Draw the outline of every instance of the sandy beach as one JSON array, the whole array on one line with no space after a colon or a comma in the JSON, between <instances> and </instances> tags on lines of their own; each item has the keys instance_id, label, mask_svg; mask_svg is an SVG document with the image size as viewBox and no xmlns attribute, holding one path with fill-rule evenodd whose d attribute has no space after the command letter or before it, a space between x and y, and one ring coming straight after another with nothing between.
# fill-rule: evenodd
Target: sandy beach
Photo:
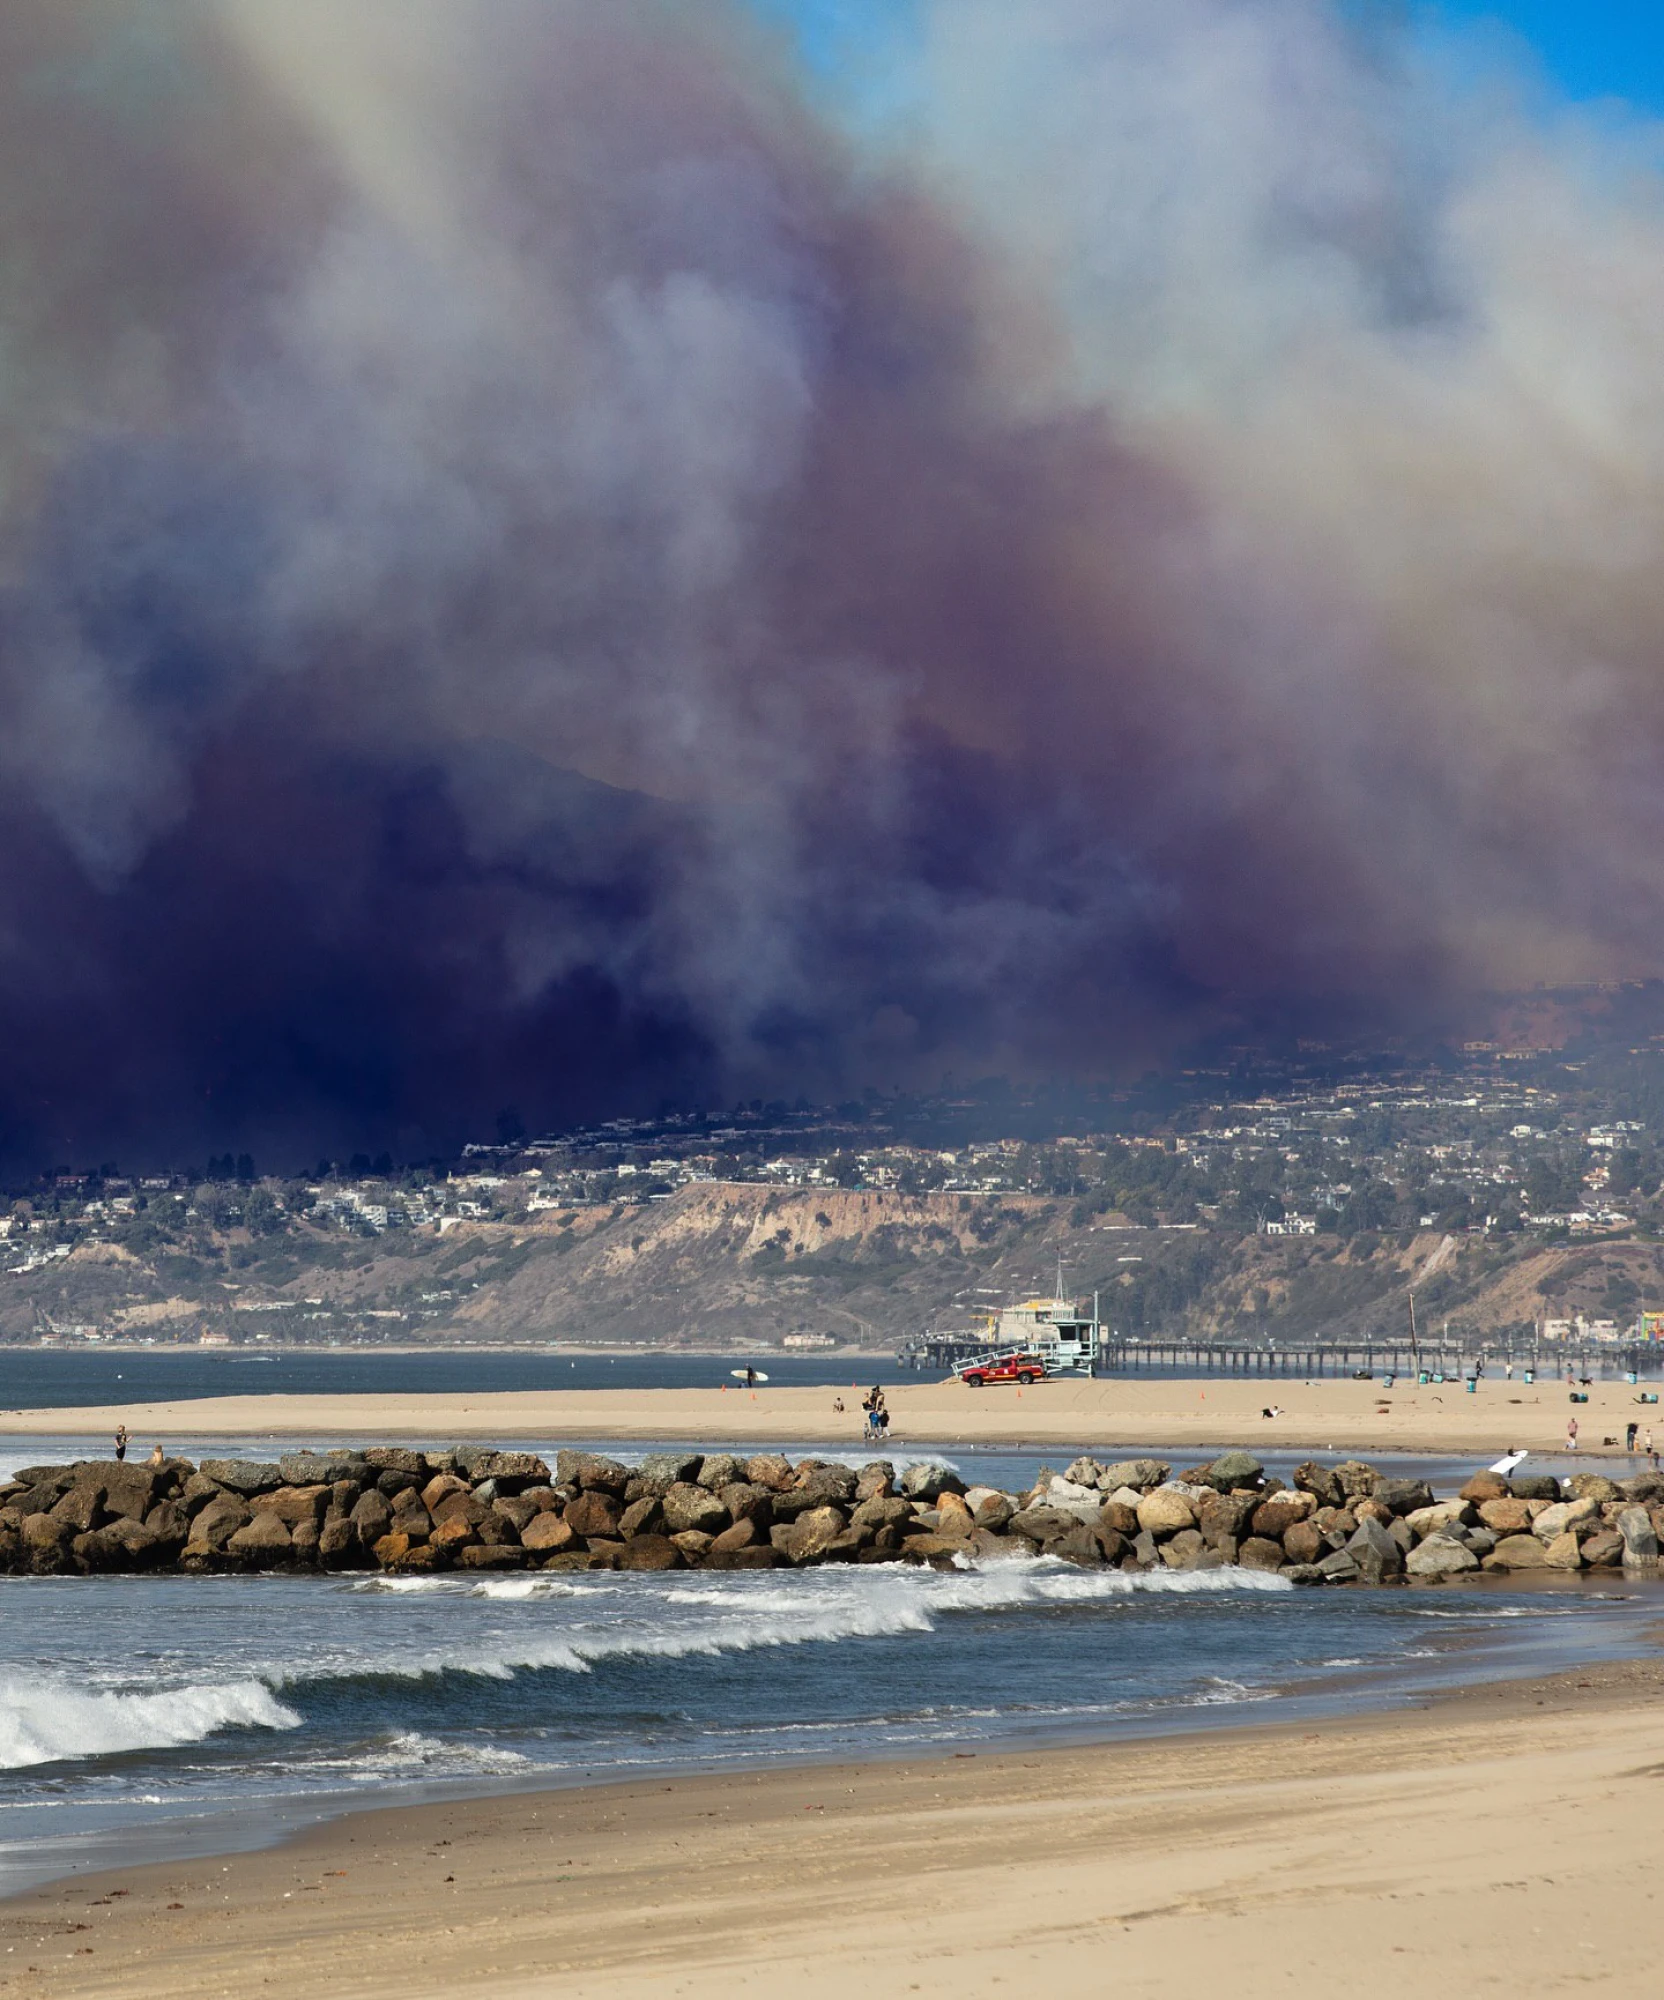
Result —
<instances>
[{"instance_id":1,"label":"sandy beach","mask_svg":"<svg viewBox=\"0 0 1664 2000\"><path fill-rule=\"evenodd\" d=\"M972 1390L957 1381L902 1383L886 1391L893 1417L892 1445L1049 1442L1162 1447L1246 1445L1333 1453L1394 1451L1494 1455L1514 1446L1545 1454L1565 1450L1567 1416L1579 1419L1579 1455L1621 1448L1626 1421L1637 1421L1664 1445L1664 1418L1625 1383L1595 1383L1587 1405L1571 1406L1565 1383L1482 1380L1472 1396L1458 1383L1381 1389L1379 1382L1118 1378ZM861 1440L860 1384L848 1381L819 1388L772 1386L457 1394L268 1395L0 1412L0 1428L12 1434L59 1435L111 1431L121 1422L139 1439L183 1446L194 1436L464 1439L556 1438L798 1442Z\"/></svg>"},{"instance_id":2,"label":"sandy beach","mask_svg":"<svg viewBox=\"0 0 1664 2000\"><path fill-rule=\"evenodd\" d=\"M277 1989L344 2000L460 1995L729 2000L734 1993L929 1995L968 2000L1047 1991L1166 1997L1230 1969L1231 1991L1250 1997L1302 1990L1459 1997L1526 1986L1535 1993L1640 1991L1655 1974L1664 1939L1655 1843L1664 1776L1664 1663L1656 1656L1535 1682L1507 1683L1438 1699L1428 1709L1337 1724L1248 1729L1110 1747L1062 1748L641 1783L355 1814L259 1854L143 1868L57 1885L0 1906L0 1988L25 1996L209 1996Z\"/></svg>"}]
</instances>

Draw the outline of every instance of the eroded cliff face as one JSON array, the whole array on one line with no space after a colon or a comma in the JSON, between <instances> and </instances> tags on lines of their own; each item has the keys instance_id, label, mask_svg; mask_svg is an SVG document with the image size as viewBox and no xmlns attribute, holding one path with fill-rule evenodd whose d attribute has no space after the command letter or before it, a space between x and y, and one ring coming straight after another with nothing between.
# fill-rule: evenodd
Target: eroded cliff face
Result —
<instances>
[{"instance_id":1,"label":"eroded cliff face","mask_svg":"<svg viewBox=\"0 0 1664 2000\"><path fill-rule=\"evenodd\" d=\"M1645 1241L1549 1246L1531 1239L1439 1235L1277 1239L1197 1228L1135 1228L1124 1218L1037 1196L892 1193L704 1182L647 1206L552 1210L520 1223L472 1223L365 1238L305 1229L268 1251L227 1239L208 1254L137 1256L109 1245L87 1245L39 1270L0 1277L0 1335L18 1341L74 1325L193 1340L204 1326L339 1337L371 1332L387 1338L746 1344L807 1332L877 1348L928 1329L968 1326L976 1308L1052 1286L1059 1260L1071 1293L1099 1292L1105 1322L1129 1334L1296 1339L1402 1333L1413 1287L1424 1329L1490 1333L1552 1314L1612 1315L1619 1300L1664 1300L1664 1246ZM257 1318L240 1308L277 1301L289 1309Z\"/></svg>"}]
</instances>

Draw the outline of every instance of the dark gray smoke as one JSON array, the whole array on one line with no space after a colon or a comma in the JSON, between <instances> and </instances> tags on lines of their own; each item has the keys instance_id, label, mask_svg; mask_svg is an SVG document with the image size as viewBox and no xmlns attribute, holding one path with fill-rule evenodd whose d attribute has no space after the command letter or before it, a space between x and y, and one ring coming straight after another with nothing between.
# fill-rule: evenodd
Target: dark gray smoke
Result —
<instances>
[{"instance_id":1,"label":"dark gray smoke","mask_svg":"<svg viewBox=\"0 0 1664 2000\"><path fill-rule=\"evenodd\" d=\"M1659 187L1637 141L1554 130L1455 87L1320 0L949 0L925 13L906 128L841 113L757 28L709 0L22 1L0 19L0 380L0 1116L13 1158L438 1146L514 1102L534 1125L689 1100L933 1079L944 1068L1139 1068L1198 1035L1440 1020L1488 984L1659 967L1663 436Z\"/></svg>"}]
</instances>

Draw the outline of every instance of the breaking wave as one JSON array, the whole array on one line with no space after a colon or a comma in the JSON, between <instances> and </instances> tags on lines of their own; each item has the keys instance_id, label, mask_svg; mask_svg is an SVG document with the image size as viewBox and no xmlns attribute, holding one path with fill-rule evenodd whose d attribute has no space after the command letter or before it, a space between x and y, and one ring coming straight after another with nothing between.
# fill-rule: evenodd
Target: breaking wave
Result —
<instances>
[{"instance_id":1,"label":"breaking wave","mask_svg":"<svg viewBox=\"0 0 1664 2000\"><path fill-rule=\"evenodd\" d=\"M663 1581L649 1592L646 1578L594 1574L580 1583L567 1576L472 1580L452 1578L369 1578L354 1588L410 1595L462 1596L508 1603L546 1603L576 1615L561 1629L495 1636L495 1641L389 1661L376 1671L391 1678L419 1678L454 1672L506 1680L522 1670L586 1673L615 1660L688 1658L934 1631L943 1616L1115 1601L1140 1596L1280 1594L1294 1589L1285 1578L1261 1572L1229 1570L1145 1574L1085 1570L1045 1557L1005 1560L982 1569L906 1572L891 1567L828 1569L782 1580L738 1579L730 1586ZM319 1679L318 1666L309 1663L280 1680L279 1685Z\"/></svg>"},{"instance_id":2,"label":"breaking wave","mask_svg":"<svg viewBox=\"0 0 1664 2000\"><path fill-rule=\"evenodd\" d=\"M0 1769L15 1769L189 1745L228 1728L295 1729L303 1720L258 1678L219 1685L192 1685L150 1693L78 1690L55 1676L0 1676Z\"/></svg>"}]
</instances>

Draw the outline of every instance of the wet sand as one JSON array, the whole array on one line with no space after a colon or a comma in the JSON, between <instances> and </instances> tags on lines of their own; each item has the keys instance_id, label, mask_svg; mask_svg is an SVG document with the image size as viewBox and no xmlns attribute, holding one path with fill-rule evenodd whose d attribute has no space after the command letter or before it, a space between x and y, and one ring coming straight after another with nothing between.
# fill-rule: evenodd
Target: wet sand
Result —
<instances>
[{"instance_id":1,"label":"wet sand","mask_svg":"<svg viewBox=\"0 0 1664 2000\"><path fill-rule=\"evenodd\" d=\"M52 1887L0 1906L0 1990L20 1996L215 1996L272 1990L347 2000L465 1995L732 2000L736 1994L907 1995L986 2000L1037 1993L1106 1993L1141 2000L1219 1986L1248 1999L1296 1991L1461 1999L1490 1992L1644 1992L1664 1951L1664 1900L1655 1860L1664 1783L1664 1663L1657 1655L1547 1679L1469 1690L1393 1716L1119 1744L683 1779L358 1813L262 1853L125 1871Z\"/></svg>"},{"instance_id":2,"label":"wet sand","mask_svg":"<svg viewBox=\"0 0 1664 2000\"><path fill-rule=\"evenodd\" d=\"M1494 1456L1516 1445L1539 1454L1565 1450L1567 1416L1579 1419L1579 1454L1621 1451L1625 1423L1632 1419L1664 1438L1660 1407L1636 1404L1637 1390L1621 1383L1595 1383L1586 1406L1570 1406L1565 1383L1482 1381L1472 1396L1458 1383L1381 1390L1378 1382L1118 1378L972 1390L959 1383L922 1380L888 1387L893 1445L1072 1442L1133 1447L1244 1446L1332 1453L1407 1452ZM262 1395L0 1413L0 1429L12 1434L57 1435L107 1432L123 1422L144 1447L159 1437L172 1450L196 1436L458 1439L677 1439L704 1443L861 1441L860 1384L843 1381L823 1388L768 1386L457 1394ZM1279 1406L1284 1414L1267 1420L1266 1406Z\"/></svg>"}]
</instances>

